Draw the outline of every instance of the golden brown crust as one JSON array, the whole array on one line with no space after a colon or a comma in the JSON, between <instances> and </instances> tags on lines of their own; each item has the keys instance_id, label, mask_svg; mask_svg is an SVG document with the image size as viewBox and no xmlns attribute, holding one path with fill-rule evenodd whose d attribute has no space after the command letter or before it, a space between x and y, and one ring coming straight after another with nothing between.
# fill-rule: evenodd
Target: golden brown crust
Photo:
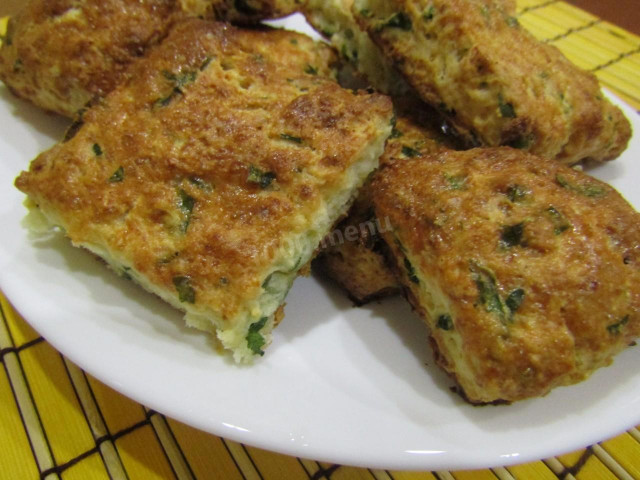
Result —
<instances>
[{"instance_id":1,"label":"golden brown crust","mask_svg":"<svg viewBox=\"0 0 640 480\"><path fill-rule=\"evenodd\" d=\"M571 64L557 48L538 41L520 25L512 13L512 5L493 0L357 0L354 6L354 15L425 101L442 110L459 131L487 146L509 145L525 149L538 155L571 164L587 159L602 161L615 158L625 149L631 134L629 123L620 110L604 98L594 75Z\"/></svg>"},{"instance_id":2,"label":"golden brown crust","mask_svg":"<svg viewBox=\"0 0 640 480\"><path fill-rule=\"evenodd\" d=\"M380 298L393 295L400 291L400 287L385 257L379 232L390 227L387 219L376 219L373 210L369 184L365 184L348 215L324 241L324 249L315 264L323 273L331 278L341 286L356 305L361 305ZM403 155L403 151L410 156L412 152L432 153L456 146L454 139L447 137L440 131L441 119L436 112L410 98L396 98L397 121L391 136L388 141L384 153L380 159L381 164Z\"/></svg>"},{"instance_id":3,"label":"golden brown crust","mask_svg":"<svg viewBox=\"0 0 640 480\"><path fill-rule=\"evenodd\" d=\"M440 365L456 379L471 402L482 403L499 400L512 401L545 394L552 388L586 379L594 369L609 364L614 356L640 335L640 217L613 188L581 172L506 147L442 153L388 162L376 175L371 189L377 216L390 219L394 230L383 234L396 259L404 285L410 290L412 301L429 325Z\"/></svg>"},{"instance_id":4,"label":"golden brown crust","mask_svg":"<svg viewBox=\"0 0 640 480\"><path fill-rule=\"evenodd\" d=\"M124 78L127 67L134 60L144 55L148 48L162 40L175 20L182 15L180 5L174 0L152 0L145 2L131 2L123 0L31 0L20 14L10 20L7 38L0 50L0 77L15 94L51 111L71 117L91 99L103 96L110 91Z\"/></svg>"},{"instance_id":5,"label":"golden brown crust","mask_svg":"<svg viewBox=\"0 0 640 480\"><path fill-rule=\"evenodd\" d=\"M30 0L19 14L10 20L7 38L0 49L0 78L14 94L48 110L71 118L90 101L104 96L125 79L128 66L162 40L177 20L198 16L210 19L214 18L241 23L255 23L262 19L282 16L293 12L297 7L297 0L151 0L143 2L134 2L126 0Z\"/></svg>"},{"instance_id":6,"label":"golden brown crust","mask_svg":"<svg viewBox=\"0 0 640 480\"><path fill-rule=\"evenodd\" d=\"M345 172L357 162L362 150L387 131L391 110L390 100L380 95L354 94L328 79L333 53L325 46L296 33L272 30L240 30L224 24L189 19L177 25L161 47L152 51L146 60L135 63L129 80L84 114L83 124L68 141L40 155L16 181L16 186L29 195L50 217L57 218L75 244L96 246L107 251L160 288L175 293L176 279L187 278L195 296L194 309L212 308L225 321L232 321L245 306L262 292L266 274L283 250L286 237L306 232L338 190L344 189Z\"/></svg>"}]
</instances>

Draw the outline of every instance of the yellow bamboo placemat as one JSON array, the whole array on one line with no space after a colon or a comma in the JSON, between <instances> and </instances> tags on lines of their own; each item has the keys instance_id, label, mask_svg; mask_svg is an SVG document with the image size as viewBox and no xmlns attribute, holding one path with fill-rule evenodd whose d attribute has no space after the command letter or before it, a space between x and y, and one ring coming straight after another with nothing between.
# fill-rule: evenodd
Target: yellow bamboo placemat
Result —
<instances>
[{"instance_id":1,"label":"yellow bamboo placemat","mask_svg":"<svg viewBox=\"0 0 640 480\"><path fill-rule=\"evenodd\" d=\"M57 352L19 316L0 293L0 431L0 480L44 479L79 480L108 479L191 479L286 480L290 479L373 480L472 480L509 479L572 480L640 479L640 430L634 428L615 438L573 453L518 466L461 472L404 472L372 470L327 464L273 453L243 445L201 432L164 416L130 400L88 375ZM570 59L581 67L595 72L605 86L636 109L640 109L640 38L563 2L543 0L519 0L519 21L540 39L557 45Z\"/></svg>"}]
</instances>

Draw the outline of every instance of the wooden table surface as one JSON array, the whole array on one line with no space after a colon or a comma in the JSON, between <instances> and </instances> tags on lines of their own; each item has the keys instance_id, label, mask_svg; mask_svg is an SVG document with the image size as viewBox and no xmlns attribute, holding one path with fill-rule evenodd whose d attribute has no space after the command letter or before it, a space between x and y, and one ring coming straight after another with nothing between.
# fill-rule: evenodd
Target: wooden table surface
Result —
<instances>
[{"instance_id":1,"label":"wooden table surface","mask_svg":"<svg viewBox=\"0 0 640 480\"><path fill-rule=\"evenodd\" d=\"M640 35L640 0L567 0L567 2L586 10L608 21L616 24L632 32Z\"/></svg>"}]
</instances>

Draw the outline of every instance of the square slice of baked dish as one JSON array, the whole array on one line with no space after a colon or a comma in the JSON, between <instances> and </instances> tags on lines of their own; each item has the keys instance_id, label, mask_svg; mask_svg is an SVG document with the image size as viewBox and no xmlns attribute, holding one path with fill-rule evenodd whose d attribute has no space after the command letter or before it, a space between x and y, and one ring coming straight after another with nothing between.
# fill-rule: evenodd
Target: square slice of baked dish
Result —
<instances>
[{"instance_id":1,"label":"square slice of baked dish","mask_svg":"<svg viewBox=\"0 0 640 480\"><path fill-rule=\"evenodd\" d=\"M252 360L270 343L272 328L282 319L284 299L299 271L309 263L323 237L346 211L366 178L376 168L391 128L392 106L388 97L342 89L330 78L333 55L329 48L302 35L280 30L241 30L225 24L192 19L179 24L159 47L135 66L129 80L83 114L70 129L65 140L37 157L16 180L16 186L29 196L29 201L50 223L61 228L76 247L84 247L104 259L114 269L185 312L187 325L213 332L238 363Z\"/></svg>"},{"instance_id":2,"label":"square slice of baked dish","mask_svg":"<svg viewBox=\"0 0 640 480\"><path fill-rule=\"evenodd\" d=\"M395 268L413 306L428 325L438 364L457 381L460 393L473 403L509 402L547 394L553 388L582 381L597 369L610 364L615 356L640 336L640 216L612 187L580 171L507 147L463 151L422 152L419 148L408 157L405 152L389 160L376 174L371 189L376 215L392 226L381 233L393 255Z\"/></svg>"}]
</instances>

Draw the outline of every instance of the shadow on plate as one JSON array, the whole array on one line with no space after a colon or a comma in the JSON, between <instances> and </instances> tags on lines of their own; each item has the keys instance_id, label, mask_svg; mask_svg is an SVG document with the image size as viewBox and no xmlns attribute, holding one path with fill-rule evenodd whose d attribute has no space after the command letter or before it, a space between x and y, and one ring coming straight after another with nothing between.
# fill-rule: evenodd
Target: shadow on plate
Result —
<instances>
[{"instance_id":1,"label":"shadow on plate","mask_svg":"<svg viewBox=\"0 0 640 480\"><path fill-rule=\"evenodd\" d=\"M10 114L20 123L27 124L45 137L40 145L41 150L47 148L54 142L60 141L64 136L66 130L71 123L69 119L54 113L47 112L32 104L13 95L4 85L0 84L0 103L4 103L8 105L10 109Z\"/></svg>"}]
</instances>

